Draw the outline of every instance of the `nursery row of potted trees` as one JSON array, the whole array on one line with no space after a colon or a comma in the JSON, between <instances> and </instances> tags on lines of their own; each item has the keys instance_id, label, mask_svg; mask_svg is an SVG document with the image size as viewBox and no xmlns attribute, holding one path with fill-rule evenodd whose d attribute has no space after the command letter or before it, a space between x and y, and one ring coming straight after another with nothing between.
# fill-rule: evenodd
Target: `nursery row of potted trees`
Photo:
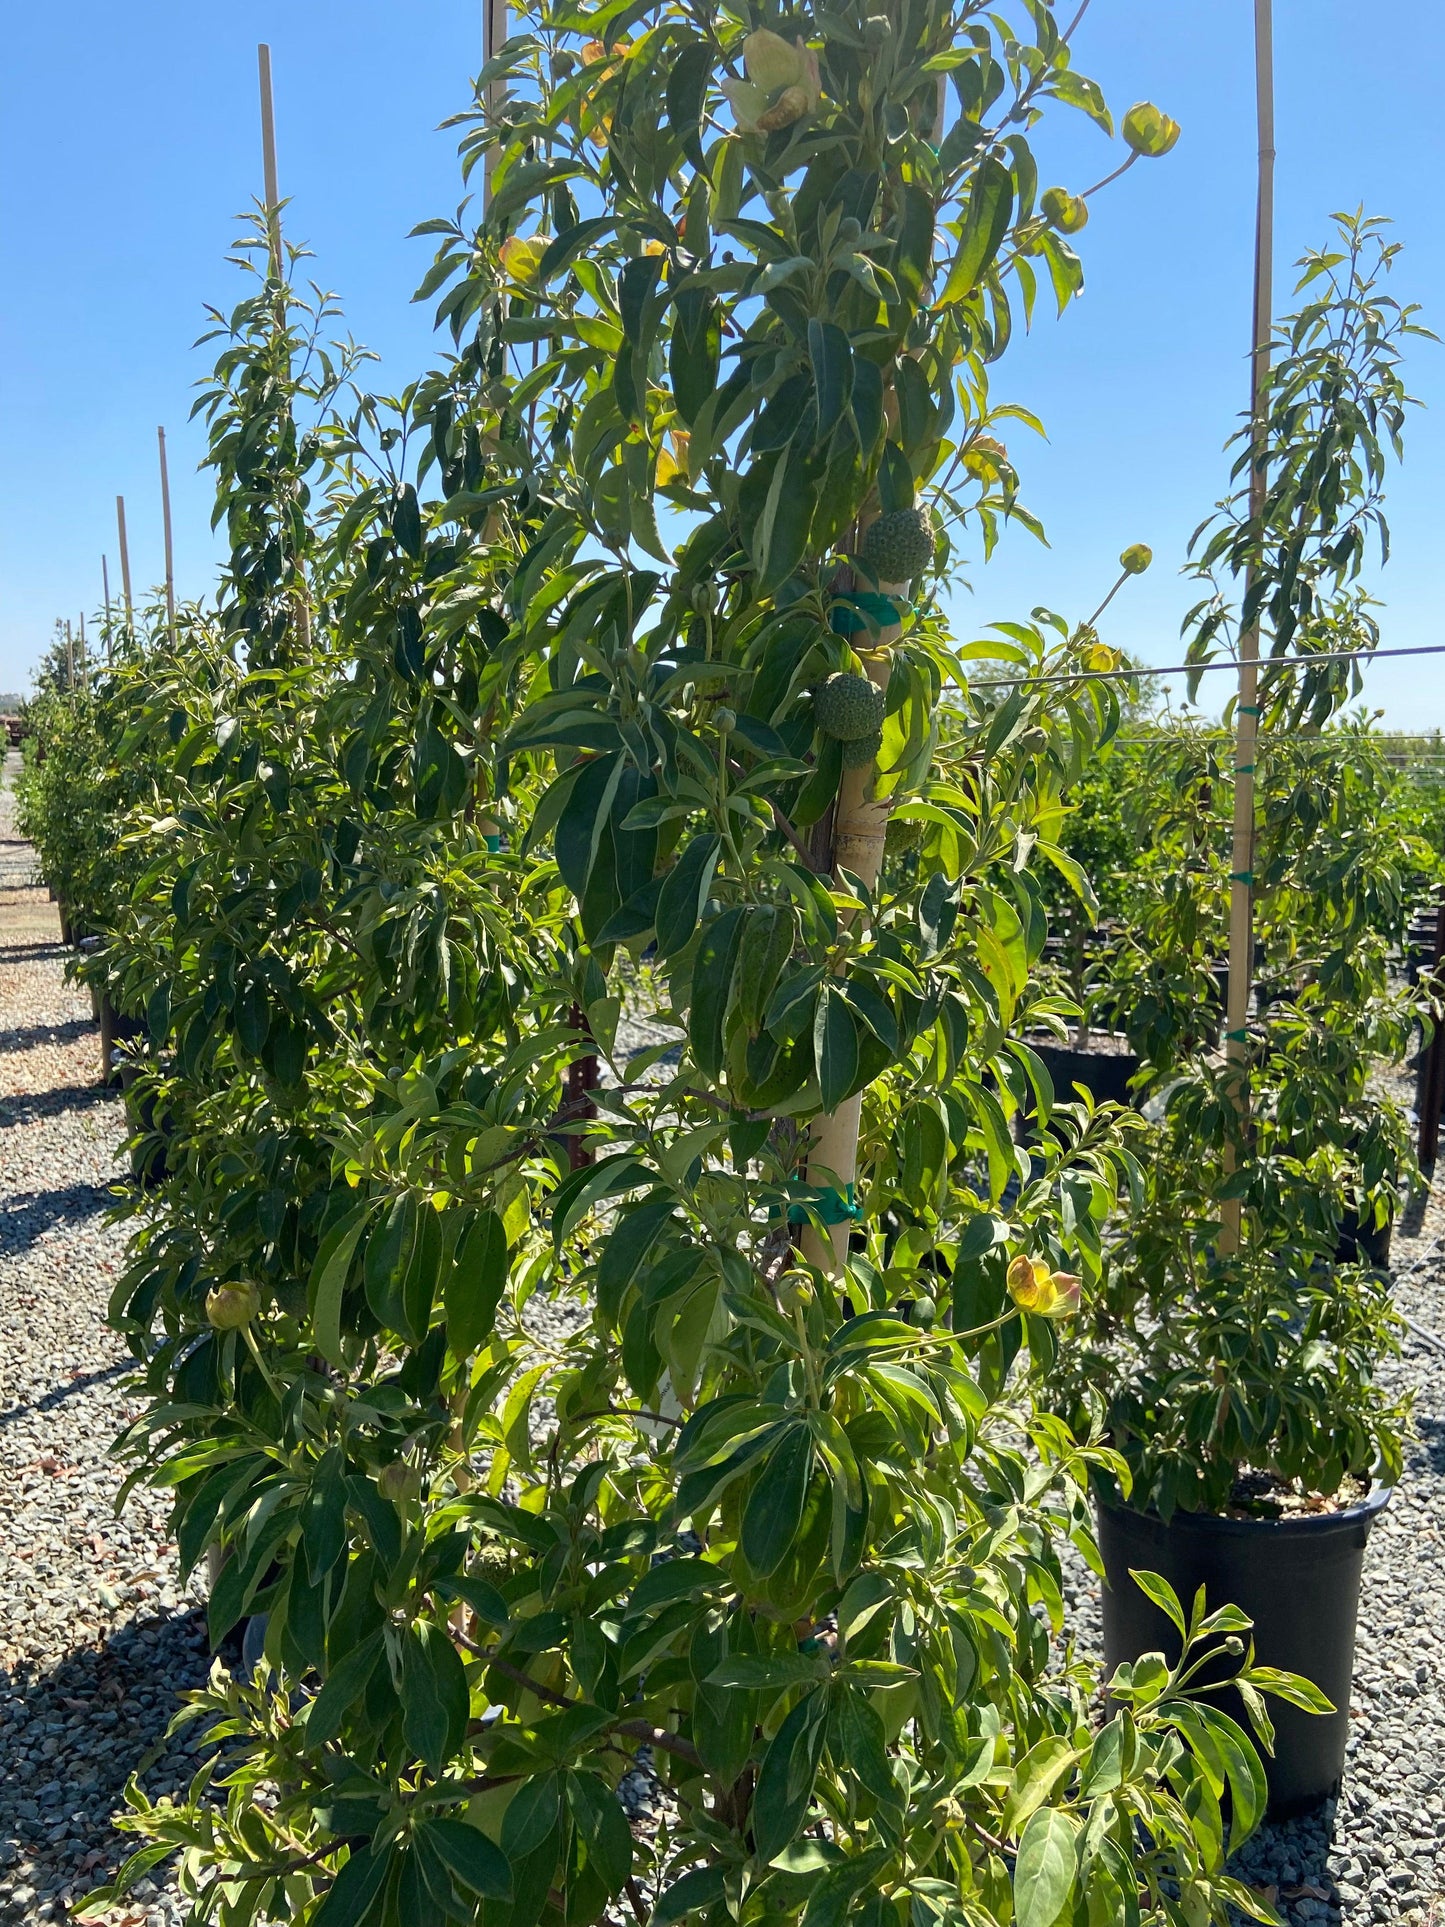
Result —
<instances>
[{"instance_id":1,"label":"nursery row of potted trees","mask_svg":"<svg viewBox=\"0 0 1445 1927\"><path fill-rule=\"evenodd\" d=\"M1273 1702L1325 1725L1327 1696L1251 1645L1227 1541L1249 1472L1267 1503L1345 1493L1348 1535L1398 1466L1402 1410L1373 1384L1393 1319L1380 1277L1332 1262L1341 1213L1381 1195L1292 1107L1258 1097L1249 1131L1213 1058L1185 1056L1162 1123L1070 1101L1027 1039L1077 1013L1045 958L1053 875L1095 900L1067 839L1074 795L1122 719L1099 637L1049 616L960 647L939 598L960 535L1021 513L989 373L1044 284L1067 307L1088 198L1038 186L1029 133L1045 111L1115 123L1042 3L1011 28L981 5L916 1L768 23L745 10L544 10L483 75L462 148L491 188L481 225L441 222L429 278L455 352L390 402L365 392L330 303L281 274L274 209L254 229L255 291L226 316L204 409L230 557L215 604L124 635L87 707L89 777L116 786L119 858L85 900L105 946L85 968L136 1017L131 1259L112 1308L135 1353L148 1408L125 1442L137 1476L170 1488L186 1566L217 1553L209 1616L218 1641L249 1618L265 1648L253 1675L219 1670L190 1709L223 1743L185 1799L129 1815L143 1843L104 1900L174 1852L198 1918L369 1923L683 1922L1114 1921L1269 1917L1224 1861L1264 1814ZM1371 276L1389 259L1367 225L1357 228L1297 353L1333 353L1293 397L1272 464L1344 432L1334 373L1388 389L1400 332ZM1341 615L1353 565L1340 533L1373 503L1376 447L1357 410L1333 470L1348 486L1273 509L1316 599L1281 643L1298 654ZM1347 990L1311 952L1263 1074L1350 1081L1388 1032L1355 1035ZM1165 1634L1113 1621L1108 1708L1064 1636L1062 1544L1098 1561L1089 1488L1098 1489L1114 1599L1153 1602ZM1220 1528L1180 1594L1155 1536L1184 1518ZM27 824L50 863L60 733L27 782ZM1146 106L1121 124L1131 157L1166 153L1178 129ZM652 1825L630 1829L615 1789L640 1766L656 1783ZM1316 700L1322 673L1280 666L1272 701ZM1217 1254L1219 1203L1245 1201L1243 1249ZM969 689L977 656L1018 671L1009 691ZM1239 555L1220 555L1219 633ZM1279 886L1310 894L1292 845Z\"/></svg>"}]
</instances>

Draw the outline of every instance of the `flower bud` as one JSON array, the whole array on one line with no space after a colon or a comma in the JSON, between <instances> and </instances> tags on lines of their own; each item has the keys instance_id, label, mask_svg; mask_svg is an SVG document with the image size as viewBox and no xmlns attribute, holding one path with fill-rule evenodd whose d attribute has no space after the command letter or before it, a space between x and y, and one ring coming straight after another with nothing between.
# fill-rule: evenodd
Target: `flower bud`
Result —
<instances>
[{"instance_id":1,"label":"flower bud","mask_svg":"<svg viewBox=\"0 0 1445 1927\"><path fill-rule=\"evenodd\" d=\"M208 1321L213 1328L220 1331L236 1331L248 1326L260 1310L260 1299L258 1289L252 1283L227 1283L214 1288L208 1295L206 1301L206 1313Z\"/></svg>"},{"instance_id":2,"label":"flower bud","mask_svg":"<svg viewBox=\"0 0 1445 1927\"><path fill-rule=\"evenodd\" d=\"M731 708L721 707L714 712L713 723L719 734L730 734L737 726L737 715Z\"/></svg>"},{"instance_id":3,"label":"flower bud","mask_svg":"<svg viewBox=\"0 0 1445 1927\"><path fill-rule=\"evenodd\" d=\"M1179 123L1150 103L1142 102L1134 105L1126 114L1121 129L1125 141L1138 156L1155 159L1167 154L1177 142L1181 131Z\"/></svg>"},{"instance_id":4,"label":"flower bud","mask_svg":"<svg viewBox=\"0 0 1445 1927\"><path fill-rule=\"evenodd\" d=\"M421 1478L418 1469L404 1460L399 1459L390 1462L381 1468L377 1481L378 1488L383 1498L395 1505L401 1505L415 1500L420 1496Z\"/></svg>"},{"instance_id":5,"label":"flower bud","mask_svg":"<svg viewBox=\"0 0 1445 1927\"><path fill-rule=\"evenodd\" d=\"M1081 1279L1076 1275L1052 1271L1047 1262L1020 1255L1010 1262L1006 1276L1007 1287L1010 1295L1021 1310L1036 1316L1054 1319L1069 1318L1078 1312L1081 1296Z\"/></svg>"},{"instance_id":6,"label":"flower bud","mask_svg":"<svg viewBox=\"0 0 1445 1927\"><path fill-rule=\"evenodd\" d=\"M1088 223L1089 209L1084 198L1060 187L1051 187L1043 193L1040 203L1042 213L1051 226L1066 234L1077 233Z\"/></svg>"},{"instance_id":7,"label":"flower bud","mask_svg":"<svg viewBox=\"0 0 1445 1927\"><path fill-rule=\"evenodd\" d=\"M1126 574L1135 575L1144 573L1152 564L1152 550L1146 544L1136 543L1126 548L1120 555L1120 565Z\"/></svg>"},{"instance_id":8,"label":"flower bud","mask_svg":"<svg viewBox=\"0 0 1445 1927\"><path fill-rule=\"evenodd\" d=\"M744 66L748 80L769 93L799 84L805 78L800 48L768 29L759 29L748 35L743 43Z\"/></svg>"}]
</instances>

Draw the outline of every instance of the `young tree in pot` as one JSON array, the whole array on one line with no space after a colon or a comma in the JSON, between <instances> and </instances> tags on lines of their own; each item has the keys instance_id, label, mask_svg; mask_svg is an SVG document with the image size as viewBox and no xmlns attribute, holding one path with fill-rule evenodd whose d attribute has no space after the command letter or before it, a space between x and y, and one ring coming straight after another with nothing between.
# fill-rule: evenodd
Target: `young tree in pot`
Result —
<instances>
[{"instance_id":1,"label":"young tree in pot","mask_svg":"<svg viewBox=\"0 0 1445 1927\"><path fill-rule=\"evenodd\" d=\"M1403 339L1419 328L1378 286L1394 255L1372 221L1343 221L1338 251L1307 258L1301 286L1327 291L1283 327L1265 415L1265 497L1258 518L1229 503L1201 549L1200 570L1252 571L1246 605L1238 613L1218 590L1200 607L1194 648L1200 660L1241 621L1262 619L1271 643L1260 686L1264 807L1253 858L1263 940L1307 959L1291 1000L1271 1005L1252 1034L1247 1112L1233 1064L1202 1055L1184 1067L1148 1161L1148 1195L1111 1257L1108 1288L1086 1313L1087 1340L1062 1361L1076 1416L1104 1414L1105 1430L1134 1472L1128 1507L1107 1495L1100 1506L1107 1562L1106 1641L1114 1658L1155 1642L1164 1620L1137 1611L1124 1571L1148 1546L1182 1591L1200 1580L1226 1585L1258 1622L1262 1656L1315 1678L1337 1709L1327 1721L1284 1715L1270 1783L1277 1805L1302 1805L1327 1795L1342 1772L1354 1625L1365 1531L1399 1469L1407 1402L1378 1386L1376 1368L1395 1348L1396 1321L1386 1281L1366 1268L1335 1263L1343 1213L1387 1199L1406 1151L1397 1131L1361 1127L1370 1054L1402 1047L1410 1013L1383 981L1384 944L1371 925L1405 871L1387 855L1378 875L1359 855L1369 827L1350 801L1361 793L1354 742L1346 731L1276 750L1276 730L1324 722L1350 694L1350 666L1310 662L1310 654L1374 646L1375 632L1353 587L1369 528L1380 523L1381 437L1397 446L1405 399L1397 367ZM1220 1249L1220 1201L1241 1202L1241 1248ZM1348 834L1319 838L1323 823Z\"/></svg>"}]
</instances>

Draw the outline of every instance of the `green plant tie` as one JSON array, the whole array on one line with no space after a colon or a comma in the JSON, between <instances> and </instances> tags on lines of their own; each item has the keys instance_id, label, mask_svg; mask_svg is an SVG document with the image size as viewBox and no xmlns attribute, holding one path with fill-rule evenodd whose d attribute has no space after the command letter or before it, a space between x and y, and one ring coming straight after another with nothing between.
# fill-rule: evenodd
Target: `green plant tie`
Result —
<instances>
[{"instance_id":1,"label":"green plant tie","mask_svg":"<svg viewBox=\"0 0 1445 1927\"><path fill-rule=\"evenodd\" d=\"M1224 1032L1225 1041L1237 1041L1243 1043L1249 1042L1249 1034L1247 1028Z\"/></svg>"},{"instance_id":2,"label":"green plant tie","mask_svg":"<svg viewBox=\"0 0 1445 1927\"><path fill-rule=\"evenodd\" d=\"M1237 765L1235 775L1254 774L1256 769L1256 765L1252 763L1247 765Z\"/></svg>"},{"instance_id":3,"label":"green plant tie","mask_svg":"<svg viewBox=\"0 0 1445 1927\"><path fill-rule=\"evenodd\" d=\"M1230 881L1238 882L1252 887L1255 881L1254 873L1247 871L1230 873Z\"/></svg>"},{"instance_id":4,"label":"green plant tie","mask_svg":"<svg viewBox=\"0 0 1445 1927\"><path fill-rule=\"evenodd\" d=\"M790 1204L786 1220L791 1224L803 1224L815 1217L830 1226L855 1220L861 1215L861 1208L856 1200L854 1184L850 1183L845 1193L831 1186L805 1190L801 1201Z\"/></svg>"},{"instance_id":5,"label":"green plant tie","mask_svg":"<svg viewBox=\"0 0 1445 1927\"><path fill-rule=\"evenodd\" d=\"M489 853L496 854L501 852L502 840L500 834L488 833L485 838L487 848Z\"/></svg>"},{"instance_id":6,"label":"green plant tie","mask_svg":"<svg viewBox=\"0 0 1445 1927\"><path fill-rule=\"evenodd\" d=\"M1262 713L1259 705L1238 705L1239 713L1252 715L1257 717Z\"/></svg>"}]
</instances>

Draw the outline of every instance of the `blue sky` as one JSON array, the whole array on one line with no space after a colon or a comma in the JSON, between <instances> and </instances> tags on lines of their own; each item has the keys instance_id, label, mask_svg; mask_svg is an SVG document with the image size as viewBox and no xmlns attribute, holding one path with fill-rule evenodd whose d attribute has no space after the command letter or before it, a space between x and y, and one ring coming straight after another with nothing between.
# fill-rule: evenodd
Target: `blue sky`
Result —
<instances>
[{"instance_id":1,"label":"blue sky","mask_svg":"<svg viewBox=\"0 0 1445 1927\"><path fill-rule=\"evenodd\" d=\"M162 574L155 426L169 433L179 593L204 592L216 561L200 432L188 423L205 303L233 300L238 280L223 264L232 219L260 187L254 45L269 39L275 61L281 190L293 200L287 231L314 247L316 277L343 297L351 330L383 355L382 386L399 386L430 354L428 315L408 302L428 258L408 228L459 200L452 136L436 125L465 102L481 44L478 0L255 0L242 10L137 0L127 9L80 0L65 8L19 9L11 22L0 110L0 226L7 268L0 347L0 687L19 687L56 618L97 606L103 550L117 579L113 496L125 492L138 582ZM1188 535L1223 489L1223 444L1246 398L1254 166L1251 0L1094 0L1076 42L1076 65L1099 80L1117 111L1149 97L1184 124L1178 148L1098 196L1081 242L1087 290L1060 323L1044 313L996 372L996 393L1037 410L1050 437L1010 436L1029 504L1045 518L1051 547L1012 532L957 605L961 630L1024 614L1038 601L1077 617L1098 603L1126 543L1148 541L1156 567L1115 602L1108 638L1155 662L1174 662L1189 586L1176 574ZM1327 236L1331 211L1360 204L1391 217L1404 244L1395 290L1445 327L1445 251L1441 237L1445 56L1427 0L1399 0L1389 15L1388 51L1360 0L1278 0L1278 283L1283 307L1295 257ZM1412 353L1409 383L1423 402L1389 500L1395 556L1378 585L1387 646L1442 642L1435 575L1445 495L1445 357L1426 343ZM1367 695L1400 727L1445 727L1445 657L1381 664L1369 672ZM1081 188L1109 170L1111 148L1081 117L1062 115L1039 132L1044 178Z\"/></svg>"}]
</instances>

